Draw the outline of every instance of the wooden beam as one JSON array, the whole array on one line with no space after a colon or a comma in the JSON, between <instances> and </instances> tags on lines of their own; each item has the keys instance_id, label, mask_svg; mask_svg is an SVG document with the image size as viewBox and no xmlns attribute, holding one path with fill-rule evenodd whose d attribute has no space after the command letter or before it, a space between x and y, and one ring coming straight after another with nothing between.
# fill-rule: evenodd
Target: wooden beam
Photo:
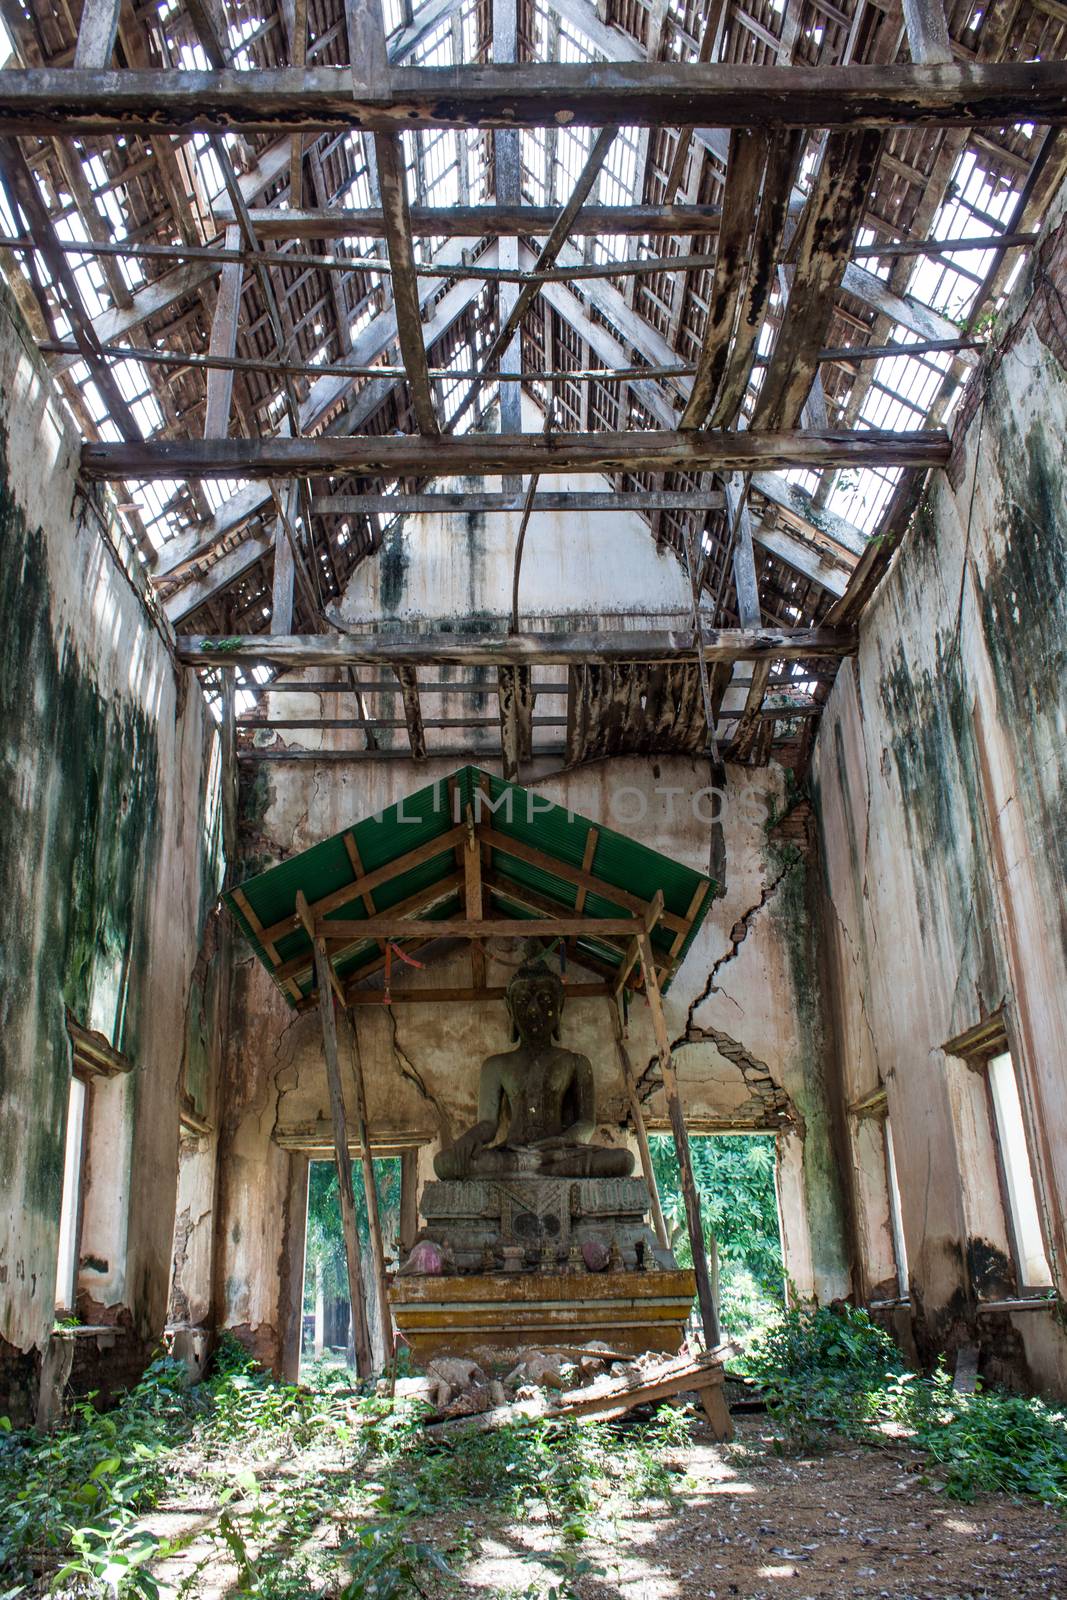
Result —
<instances>
[{"instance_id":1,"label":"wooden beam","mask_svg":"<svg viewBox=\"0 0 1067 1600\"><path fill-rule=\"evenodd\" d=\"M860 227L878 162L883 137L876 129L856 133L835 131L828 137L820 170L797 240L795 273L771 359L757 399L751 425L754 430L796 426L817 374L819 352L825 342L851 248Z\"/></svg>"},{"instance_id":2,"label":"wooden beam","mask_svg":"<svg viewBox=\"0 0 1067 1600\"><path fill-rule=\"evenodd\" d=\"M360 94L348 67L292 67L247 71L178 69L105 71L47 67L8 71L0 111L0 134L90 136L135 132L151 135L240 130L247 134L362 129L385 132L422 127L540 127L562 122L591 126L619 124L786 128L1001 125L1023 119L1057 125L1067 122L1067 62L1031 62L829 67L712 64L630 63L532 64L393 69L389 83Z\"/></svg>"},{"instance_id":3,"label":"wooden beam","mask_svg":"<svg viewBox=\"0 0 1067 1600\"><path fill-rule=\"evenodd\" d=\"M774 265L781 255L790 206L790 199L805 137L799 130L771 141L767 157L751 249L752 261L739 303L730 346L722 366L720 382L706 417L712 427L734 426L750 382L759 334L769 306L774 282Z\"/></svg>"},{"instance_id":4,"label":"wooden beam","mask_svg":"<svg viewBox=\"0 0 1067 1600\"><path fill-rule=\"evenodd\" d=\"M415 848L350 884L343 886L311 904L309 909L314 919L318 920L373 891L396 876L443 855L450 855L454 847L464 837L461 824ZM303 925L303 920L297 910L263 930L262 939L274 943Z\"/></svg>"},{"instance_id":5,"label":"wooden beam","mask_svg":"<svg viewBox=\"0 0 1067 1600\"><path fill-rule=\"evenodd\" d=\"M465 916L472 921L482 921L483 914L481 845L474 825L472 808L468 805L466 813L466 835L463 845L464 899ZM485 948L475 940L471 949L472 978L473 986L477 988L484 987L486 978Z\"/></svg>"},{"instance_id":6,"label":"wooden beam","mask_svg":"<svg viewBox=\"0 0 1067 1600\"><path fill-rule=\"evenodd\" d=\"M480 988L458 985L457 986L416 988L391 991L390 1007L400 1004L437 1004L454 1002L465 1003L482 1000L505 1000L508 987L488 985ZM611 986L606 983L567 984L567 998L598 998L611 994ZM348 995L349 1006L384 1004L381 990L351 989Z\"/></svg>"},{"instance_id":7,"label":"wooden beam","mask_svg":"<svg viewBox=\"0 0 1067 1600\"><path fill-rule=\"evenodd\" d=\"M237 853L237 824L238 778L236 762L236 728L235 715L236 677L234 665L221 667L221 712L220 731L221 801L223 846L227 875L232 875Z\"/></svg>"},{"instance_id":8,"label":"wooden beam","mask_svg":"<svg viewBox=\"0 0 1067 1600\"><path fill-rule=\"evenodd\" d=\"M503 665L498 668L498 693L503 775L507 781L518 781L522 763L531 759L533 751L532 732L532 716L535 697L529 667L520 665Z\"/></svg>"},{"instance_id":9,"label":"wooden beam","mask_svg":"<svg viewBox=\"0 0 1067 1600\"><path fill-rule=\"evenodd\" d=\"M279 516L276 520L273 540L274 560L272 584L272 606L270 632L275 635L285 635L291 631L293 618L295 559L285 518ZM290 514L288 520L291 526L295 518L297 493L295 485L290 485Z\"/></svg>"},{"instance_id":10,"label":"wooden beam","mask_svg":"<svg viewBox=\"0 0 1067 1600\"><path fill-rule=\"evenodd\" d=\"M734 545L733 562L738 621L743 628L759 628L762 623L757 574L755 568L751 522L747 502L748 486L740 476L731 476L724 481Z\"/></svg>"},{"instance_id":11,"label":"wooden beam","mask_svg":"<svg viewBox=\"0 0 1067 1600\"><path fill-rule=\"evenodd\" d=\"M643 1176L649 1191L654 1230L661 1248L669 1249L669 1238L663 1213L649 1143L643 1108L636 1088L636 1078L624 1038L617 1000L613 996L609 1000L616 1048L639 1150Z\"/></svg>"},{"instance_id":12,"label":"wooden beam","mask_svg":"<svg viewBox=\"0 0 1067 1600\"><path fill-rule=\"evenodd\" d=\"M606 631L595 633L459 636L449 633L405 637L388 635L324 634L284 638L267 635L221 636L178 636L178 658L192 667L269 664L285 669L309 667L335 668L348 664L497 666L508 663L567 666L578 662L643 661L696 662L696 652L690 631ZM763 629L705 629L704 655L710 661L837 657L856 653L856 634L850 629Z\"/></svg>"},{"instance_id":13,"label":"wooden beam","mask_svg":"<svg viewBox=\"0 0 1067 1600\"><path fill-rule=\"evenodd\" d=\"M772 139L764 130L734 129L731 134L728 174L724 195L723 224L719 237L707 320L697 371L679 427L683 429L700 427L710 411L727 361L740 302L745 293L754 257L753 238L760 220L760 193Z\"/></svg>"},{"instance_id":14,"label":"wooden beam","mask_svg":"<svg viewBox=\"0 0 1067 1600\"><path fill-rule=\"evenodd\" d=\"M141 430L110 368L101 353L99 340L85 308L73 269L58 246L57 234L35 177L16 140L0 141L0 174L24 215L53 281L61 292L73 336L105 402L111 421L127 442L141 440Z\"/></svg>"},{"instance_id":15,"label":"wooden beam","mask_svg":"<svg viewBox=\"0 0 1067 1600\"><path fill-rule=\"evenodd\" d=\"M728 751L728 759L735 761L746 761L760 731L760 712L769 681L770 663L761 662L754 665L743 709L736 723Z\"/></svg>"},{"instance_id":16,"label":"wooden beam","mask_svg":"<svg viewBox=\"0 0 1067 1600\"><path fill-rule=\"evenodd\" d=\"M377 1302L386 1364L392 1360L394 1349L391 1311L389 1302L382 1228L369 1131L365 1083L356 1019L354 1013L346 1007L350 1038L353 1081L356 1095L357 1129L363 1175Z\"/></svg>"},{"instance_id":17,"label":"wooden beam","mask_svg":"<svg viewBox=\"0 0 1067 1600\"><path fill-rule=\"evenodd\" d=\"M332 972L323 940L314 938L306 898L298 891L298 914L313 941L327 1081L330 1095L335 1157L338 1175L341 1214L357 1371L361 1379L371 1376L373 1367L362 1282L361 1255L352 1182L348 1127L338 1057Z\"/></svg>"},{"instance_id":18,"label":"wooden beam","mask_svg":"<svg viewBox=\"0 0 1067 1600\"><path fill-rule=\"evenodd\" d=\"M394 670L402 695L411 754L415 761L426 760L427 751L416 666L408 664L398 664Z\"/></svg>"},{"instance_id":19,"label":"wooden beam","mask_svg":"<svg viewBox=\"0 0 1067 1600\"><path fill-rule=\"evenodd\" d=\"M652 1018L663 1085L678 1161L706 1347L710 1349L720 1343L720 1331L707 1260L700 1201L693 1172L686 1126L649 936L643 932L637 935L646 994Z\"/></svg>"},{"instance_id":20,"label":"wooden beam","mask_svg":"<svg viewBox=\"0 0 1067 1600\"><path fill-rule=\"evenodd\" d=\"M560 214L556 207L504 202L499 191L493 204L436 208L414 204L409 207L410 228L415 237L479 239L485 237L539 238L549 235ZM584 206L571 222L569 237L715 235L720 230L721 210L718 206L693 204L616 206L592 204ZM311 239L318 240L385 237L385 220L380 209L309 209L290 211L279 208L256 208L249 213L257 234L264 239ZM215 220L225 224L232 216L221 200L214 207Z\"/></svg>"},{"instance_id":21,"label":"wooden beam","mask_svg":"<svg viewBox=\"0 0 1067 1600\"><path fill-rule=\"evenodd\" d=\"M478 918L406 919L390 911L358 921L351 921L334 918L316 920L317 937L342 940L416 938L424 939L447 938L473 939L488 938L564 937L572 935L591 937L624 937L633 932L635 923L633 918L599 918L566 916L543 918Z\"/></svg>"},{"instance_id":22,"label":"wooden beam","mask_svg":"<svg viewBox=\"0 0 1067 1600\"><path fill-rule=\"evenodd\" d=\"M567 202L560 212L535 261L534 273L552 267L569 237L572 225L595 183L618 130L613 126L599 131ZM518 336L524 316L537 297L541 285L535 282L525 282L519 291L502 325L497 332L484 360L485 370L493 371L514 338ZM466 396L454 418L453 427L475 398L473 391Z\"/></svg>"},{"instance_id":23,"label":"wooden beam","mask_svg":"<svg viewBox=\"0 0 1067 1600\"><path fill-rule=\"evenodd\" d=\"M121 9L121 0L84 0L72 66L78 69L104 69L110 65L115 45Z\"/></svg>"},{"instance_id":24,"label":"wooden beam","mask_svg":"<svg viewBox=\"0 0 1067 1600\"><path fill-rule=\"evenodd\" d=\"M647 930L660 921L674 932L685 925L682 919L664 909L660 891L649 902L621 887L610 884L595 875L572 866L547 853L512 836L500 832L483 821L476 824L482 843L502 854L515 858L606 899L611 904L626 907ZM629 922L623 926L621 937L628 937L634 932L634 922ZM579 931L590 931L588 923L583 922Z\"/></svg>"},{"instance_id":25,"label":"wooden beam","mask_svg":"<svg viewBox=\"0 0 1067 1600\"><path fill-rule=\"evenodd\" d=\"M420 433L436 438L440 431L435 414L422 325L419 293L409 215L404 156L399 134L376 135L375 145L399 342L411 392L413 408Z\"/></svg>"},{"instance_id":26,"label":"wooden beam","mask_svg":"<svg viewBox=\"0 0 1067 1600\"><path fill-rule=\"evenodd\" d=\"M206 528L174 542L158 555L153 571L154 578L178 576L265 508L271 499L270 490L254 483L245 485L219 507ZM369 364L397 339L395 311L391 308L380 315L361 332L344 364L355 368ZM317 380L312 386L300 411L303 430L312 432L328 413L335 410L351 386L352 379L334 378ZM444 294L425 330L428 345L444 335L479 292L475 284L456 284ZM346 414L344 426L354 432L364 426L384 402L396 384L396 379L365 383ZM422 292L428 301L438 295L445 279L437 278L424 281ZM211 574L202 581L210 590ZM459 251L454 244L447 249Z\"/></svg>"},{"instance_id":27,"label":"wooden beam","mask_svg":"<svg viewBox=\"0 0 1067 1600\"><path fill-rule=\"evenodd\" d=\"M901 0L910 54L914 63L928 65L951 64L953 56L943 0Z\"/></svg>"},{"instance_id":28,"label":"wooden beam","mask_svg":"<svg viewBox=\"0 0 1067 1600\"><path fill-rule=\"evenodd\" d=\"M399 1247L402 1255L406 1256L413 1248L418 1231L418 1149L403 1150L400 1158L401 1166L399 1222Z\"/></svg>"},{"instance_id":29,"label":"wooden beam","mask_svg":"<svg viewBox=\"0 0 1067 1600\"><path fill-rule=\"evenodd\" d=\"M106 481L130 479L299 477L324 474L402 476L489 476L529 471L547 474L590 471L634 472L672 470L743 471L841 467L944 467L949 457L949 439L944 430L895 432L872 430L843 432L794 430L727 433L648 431L511 435L468 434L439 440L415 436L378 436L207 440L154 439L141 443L85 442L80 463L86 476Z\"/></svg>"},{"instance_id":30,"label":"wooden beam","mask_svg":"<svg viewBox=\"0 0 1067 1600\"><path fill-rule=\"evenodd\" d=\"M243 274L243 262L228 263L222 267L212 322L209 349L211 356L235 356ZM234 377L233 371L223 368L208 370L204 427L204 438L224 438L228 435ZM227 249L235 249L241 235L236 227L228 227L226 233Z\"/></svg>"},{"instance_id":31,"label":"wooden beam","mask_svg":"<svg viewBox=\"0 0 1067 1600\"><path fill-rule=\"evenodd\" d=\"M809 538L812 532L829 537L827 530L831 521L836 529L835 542L860 554L866 548L867 536L833 514L814 509L811 497L779 474L762 472L753 474L752 486L779 506L788 507L791 518L800 523ZM627 358L627 350L598 318L593 318L569 290L557 284L545 288L545 296L571 328L597 352L599 358L615 364ZM652 363L658 363L662 354L671 355L650 326L632 314L620 296L613 305L603 297L589 298L608 319L613 319L620 303L632 320L625 328L625 337ZM639 378L629 386L654 419L667 429L676 427L677 407L656 383ZM799 552L803 571L810 565L809 551L803 547ZM685 397L689 391L684 379L677 386Z\"/></svg>"},{"instance_id":32,"label":"wooden beam","mask_svg":"<svg viewBox=\"0 0 1067 1600\"><path fill-rule=\"evenodd\" d=\"M399 918L418 911L427 912L454 894L462 882L461 872L456 871L438 880L434 884L407 897L390 908L390 914ZM273 975L279 983L286 983L292 979L303 979L313 967L313 953L309 950L277 966ZM327 952L332 962L338 961L367 941L362 935L357 939L338 939L327 937ZM381 938L377 942L382 949L382 958L364 964L346 981L359 981L370 972L379 970L384 963L384 947L387 941ZM376 911L373 896L367 892L358 897L372 916ZM346 847L351 836L345 835Z\"/></svg>"},{"instance_id":33,"label":"wooden beam","mask_svg":"<svg viewBox=\"0 0 1067 1600\"><path fill-rule=\"evenodd\" d=\"M438 492L371 495L321 495L314 497L313 510L324 516L391 515L449 515L521 513L525 503L522 495L497 492ZM630 511L695 510L705 512L721 509L724 503L722 490L698 491L643 490L626 492L577 490L537 491L532 507L533 512L600 513L618 513Z\"/></svg>"}]
</instances>

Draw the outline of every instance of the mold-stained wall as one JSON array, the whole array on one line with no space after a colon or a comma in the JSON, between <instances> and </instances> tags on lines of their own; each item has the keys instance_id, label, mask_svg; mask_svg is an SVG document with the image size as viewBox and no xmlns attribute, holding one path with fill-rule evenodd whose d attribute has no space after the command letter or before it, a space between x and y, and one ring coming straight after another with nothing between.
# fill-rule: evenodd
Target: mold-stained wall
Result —
<instances>
[{"instance_id":1,"label":"mold-stained wall","mask_svg":"<svg viewBox=\"0 0 1067 1600\"><path fill-rule=\"evenodd\" d=\"M140 1346L159 1338L163 1328L170 1261L187 1000L201 932L214 904L218 881L208 777L216 737L194 677L176 666L136 581L104 534L100 510L80 499L75 477L79 442L7 294L0 289L0 607L5 622L0 647L0 809L0 892L4 908L0 978L0 1356L29 1370L46 1343L53 1323L65 1129L72 1063L65 1013L101 1034L132 1063L132 1072L92 1085L78 1301L86 1320L117 1323Z\"/></svg>"},{"instance_id":2,"label":"mold-stained wall","mask_svg":"<svg viewBox=\"0 0 1067 1600\"><path fill-rule=\"evenodd\" d=\"M1067 603L1067 353L1062 312L1067 289L1067 231L1055 217L962 401L951 470L935 476L886 580L861 621L859 655L843 665L819 731L813 773L823 858L834 1031L849 1102L860 1102L885 1083L898 1172L915 1336L923 1353L979 1338L986 1371L1067 1394L1067 1339L1060 1305L1021 1310L995 1309L1016 1291L982 1077L941 1047L1002 1010L1020 1083L1033 1167L1060 1292L1064 1287L1067 1198ZM853 1156L860 1168L853 1189L864 1293L886 1297L892 1259L881 1144L854 1119Z\"/></svg>"},{"instance_id":3,"label":"mold-stained wall","mask_svg":"<svg viewBox=\"0 0 1067 1600\"><path fill-rule=\"evenodd\" d=\"M531 791L707 873L716 820L725 839L726 882L667 997L667 1017L690 1124L708 1131L754 1127L780 1131L788 1272L800 1293L830 1298L849 1289L837 1160L831 1128L808 851L775 831L792 802L782 770L729 767L725 796L711 793L707 763L682 757L617 758L568 772L545 752L546 735L521 780ZM256 1351L282 1366L293 1358L285 1333L302 1256L300 1150L329 1148L329 1107L317 1014L293 1014L248 949L238 953L222 1161L223 1196L218 1268L225 1318ZM499 734L495 674L486 673L484 730L429 730L429 760L330 759L331 751L362 749L359 733L287 730L255 741L272 755L297 746L312 758L242 762L240 876L250 876L452 772L459 761L433 755L435 747L467 745L467 758L499 772ZM359 1007L358 1025L373 1137L381 1145L422 1140L421 1173L426 1176L433 1148L474 1121L479 1064L510 1041L504 1002ZM674 556L656 550L645 521L633 514L574 518L548 513L531 521L523 566L524 628L688 627L688 583ZM449 517L410 519L384 563L359 568L341 607L350 627L371 621L381 605L405 632L417 627L470 633L500 626L510 611L514 519ZM566 1007L563 1039L593 1061L605 1143L625 1139L623 1090L605 1000L578 998ZM423 971L397 970L393 984L469 984L469 956L463 950ZM631 1011L628 1046L638 1074L652 1076L656 1045L643 1001ZM272 716L339 715L337 696L317 703L277 689L270 697ZM423 701L424 716L458 716L472 701L451 693ZM663 1097L647 1084L652 1122L667 1128ZM565 713L565 700L542 693L536 715ZM551 684L566 673L545 667L534 676ZM495 982L506 982L510 967L490 971ZM419 675L445 681L446 668ZM571 486L607 488L601 480Z\"/></svg>"}]
</instances>

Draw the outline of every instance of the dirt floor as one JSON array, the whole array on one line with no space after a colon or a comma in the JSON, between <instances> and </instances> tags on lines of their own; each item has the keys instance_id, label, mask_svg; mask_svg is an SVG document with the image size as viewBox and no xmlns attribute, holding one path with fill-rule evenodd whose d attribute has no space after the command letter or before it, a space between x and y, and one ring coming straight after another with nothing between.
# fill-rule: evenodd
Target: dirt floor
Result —
<instances>
[{"instance_id":1,"label":"dirt floor","mask_svg":"<svg viewBox=\"0 0 1067 1600\"><path fill-rule=\"evenodd\" d=\"M931 1469L901 1442L888 1440L885 1449L839 1444L812 1458L781 1456L766 1418L738 1418L737 1441L717 1447L703 1423L693 1423L691 1445L672 1448L666 1455L674 1490L672 1500L606 1494L589 1519L568 1572L557 1559L566 1542L541 1507L518 1519L467 1503L458 1512L417 1518L411 1535L446 1555L456 1576L450 1580L420 1569L419 1584L426 1595L492 1596L494 1600L543 1600L553 1592L586 1600L720 1600L734 1596L780 1600L873 1596L910 1600L995 1596L1067 1600L1067 1526L1057 1513L1033 1502L1014 1502L998 1495L964 1506L947 1498L934 1479L919 1481ZM189 1532L189 1546L156 1569L164 1593L209 1599L249 1591L249 1573L237 1564L282 1543L293 1547L293 1529L275 1514L263 1525L262 1539L235 1553L220 1534L217 1510L182 1498L164 1505L151 1520L160 1533ZM307 1453L257 1463L258 1485L251 1487L246 1464L231 1467L250 1495L268 1492L295 1506L310 1471L328 1487L321 1513L299 1529L298 1547L307 1558L305 1585L287 1593L336 1593L338 1546L353 1533L346 1502L355 1485L350 1467L328 1451L309 1462ZM359 1500L365 1501L374 1464L359 1471Z\"/></svg>"}]
</instances>

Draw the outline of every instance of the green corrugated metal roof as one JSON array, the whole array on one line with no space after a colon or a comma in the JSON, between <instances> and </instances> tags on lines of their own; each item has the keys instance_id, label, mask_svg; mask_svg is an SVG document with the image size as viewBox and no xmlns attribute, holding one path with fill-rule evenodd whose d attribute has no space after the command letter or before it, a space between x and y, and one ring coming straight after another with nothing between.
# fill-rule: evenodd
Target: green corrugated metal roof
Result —
<instances>
[{"instance_id":1,"label":"green corrugated metal roof","mask_svg":"<svg viewBox=\"0 0 1067 1600\"><path fill-rule=\"evenodd\" d=\"M411 912L423 920L463 915L462 889L448 882L458 870L455 843L443 840L472 806L476 818L500 838L489 846L486 873L499 883L485 894L486 911L493 905L503 916L573 915L578 891L573 881L510 853L506 841L531 847L565 867L581 870L590 830L597 830L596 846L588 870L603 887L587 891L581 913L592 918L629 916L632 910L610 896L613 889L648 902L661 890L666 913L685 919L696 904L691 923L673 962L668 955L678 932L659 922L652 933L653 949L671 967L662 984L666 991L709 907L715 887L711 879L631 839L551 803L541 795L467 765L450 777L428 786L226 893L223 899L292 1006L312 994L312 945L296 915L296 895L301 890L312 908L332 896L333 907L324 914L350 922L370 916L361 898L346 898L345 892L357 879L345 838L353 840L364 877L397 864L400 868L372 890L374 912L379 914L414 896L435 896ZM381 950L378 942L368 938L334 957L334 969L347 983L370 971ZM578 936L577 946L605 966L618 969L620 950L598 938ZM289 981L279 978L278 969L306 959ZM532 908L511 897L525 894L534 902ZM440 852L430 849L435 838L443 839ZM277 965L268 955L268 941L278 957ZM418 851L418 857L407 867L401 864Z\"/></svg>"}]
</instances>

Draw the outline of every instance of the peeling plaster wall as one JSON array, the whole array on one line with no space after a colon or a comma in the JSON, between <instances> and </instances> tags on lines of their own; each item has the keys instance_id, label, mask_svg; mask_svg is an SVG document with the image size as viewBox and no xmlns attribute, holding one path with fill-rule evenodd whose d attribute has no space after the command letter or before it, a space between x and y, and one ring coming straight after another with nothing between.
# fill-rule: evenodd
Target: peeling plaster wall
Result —
<instances>
[{"instance_id":1,"label":"peeling plaster wall","mask_svg":"<svg viewBox=\"0 0 1067 1600\"><path fill-rule=\"evenodd\" d=\"M1006 1297L1014 1287L982 1079L940 1047L1004 1007L1060 1289L1064 1287L1067 1194L1067 708L1064 695L1067 630L1067 343L1067 233L1057 215L997 331L996 343L963 399L951 470L935 476L889 575L861 623L859 652L837 679L817 740L813 785L821 827L835 1031L849 1101L860 1100L885 1082L899 1174L916 1341L925 1354L981 1334L988 1369L1067 1394L1067 1348L1062 1319L1053 1310L975 1315L975 1297ZM857 1129L853 1156L866 1158L854 1191L865 1293L884 1295L891 1257L879 1142Z\"/></svg>"},{"instance_id":2,"label":"peeling plaster wall","mask_svg":"<svg viewBox=\"0 0 1067 1600\"><path fill-rule=\"evenodd\" d=\"M0 1224L0 1354L34 1368L52 1327L71 1051L64 1013L101 1032L134 1063L132 1073L92 1085L78 1299L84 1316L125 1327L130 1345L157 1340L164 1324L178 1151L178 1112L187 996L200 934L217 889L204 806L214 733L194 678L176 667L136 585L102 535L99 515L76 496L77 440L5 289L0 288L0 603L4 619L0 681L3 940L0 964L0 1170L5 1178Z\"/></svg>"},{"instance_id":3,"label":"peeling plaster wall","mask_svg":"<svg viewBox=\"0 0 1067 1600\"><path fill-rule=\"evenodd\" d=\"M830 1128L807 863L802 852L772 839L769 824L786 807L782 772L731 767L722 815L729 873L726 896L715 903L665 1002L687 1114L695 1130L796 1127L796 1135L783 1135L788 1269L801 1293L827 1298L849 1292L840 1193ZM224 1122L223 1213L219 1266L225 1321L279 1366L284 1358L285 1291L303 1250L291 1214L290 1146L329 1146L329 1106L317 1014L294 1015L251 954L239 950L228 1081L232 1095ZM357 1019L373 1138L383 1144L414 1135L426 1144L421 1176L437 1143L475 1120L478 1067L486 1055L509 1046L509 1023L503 1002L359 1007ZM530 781L534 791L701 870L707 870L712 806L705 764L686 759L619 759ZM261 767L242 797L245 836L252 841L257 868L310 844L450 772L453 764L430 760L417 768L406 762ZM562 1037L593 1062L604 1142L623 1142L624 1097L605 1000L575 998L566 1007ZM631 1009L628 1048L645 1090L652 1124L666 1129L666 1107L653 1080L656 1051L647 1007L641 1001ZM459 951L422 972L401 970L393 985L469 983L469 956ZM350 1073L348 1039L341 1035L341 1071ZM505 983L510 969L498 966L490 977ZM514 958L510 942L498 953Z\"/></svg>"}]
</instances>

